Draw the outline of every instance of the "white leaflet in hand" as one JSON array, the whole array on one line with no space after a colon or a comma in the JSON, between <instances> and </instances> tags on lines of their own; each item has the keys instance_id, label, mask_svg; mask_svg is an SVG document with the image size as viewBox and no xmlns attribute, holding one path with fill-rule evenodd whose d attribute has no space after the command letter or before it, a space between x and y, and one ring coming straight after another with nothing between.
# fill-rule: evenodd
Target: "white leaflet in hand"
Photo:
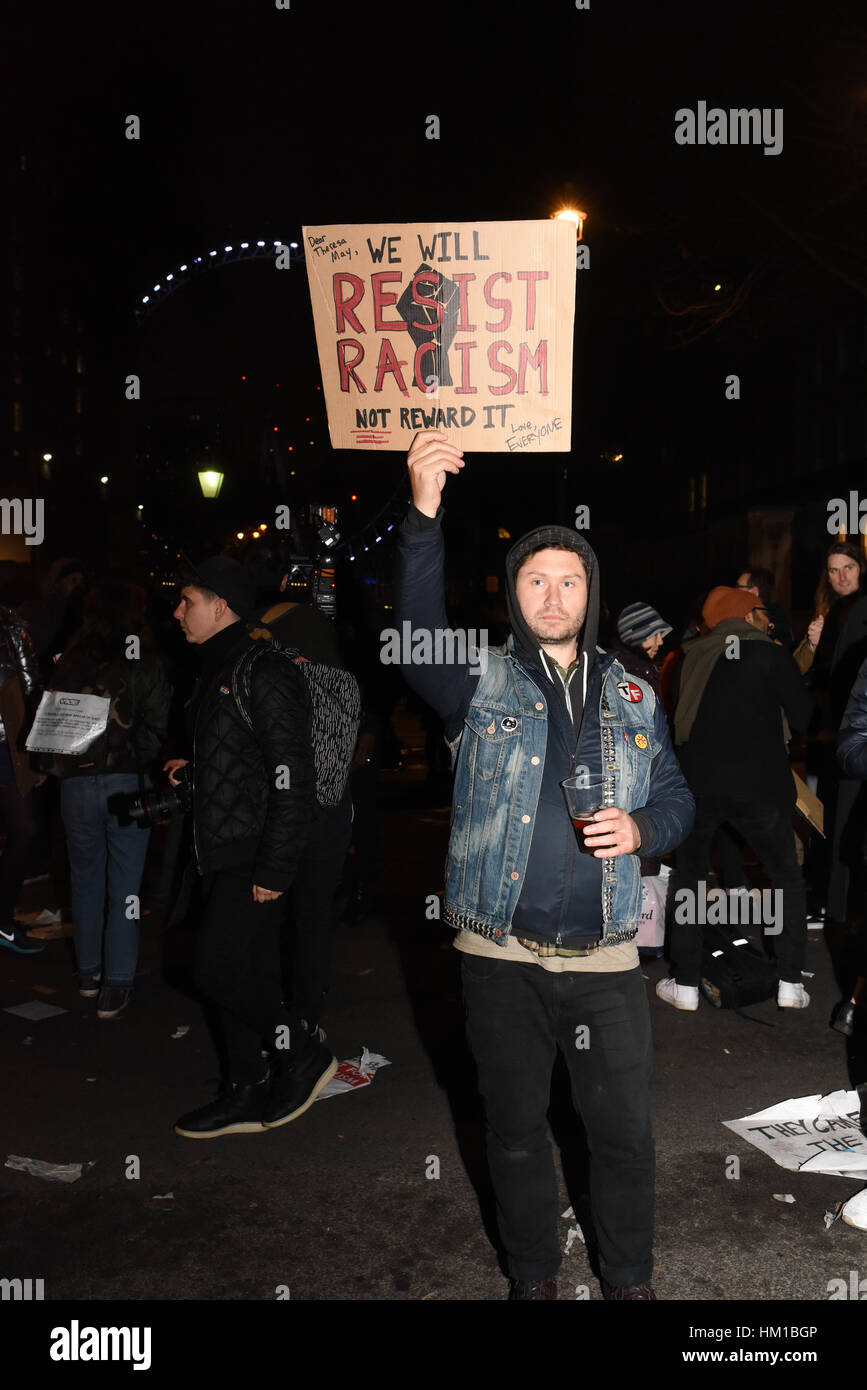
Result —
<instances>
[{"instance_id":1,"label":"white leaflet in hand","mask_svg":"<svg viewBox=\"0 0 867 1390\"><path fill-rule=\"evenodd\" d=\"M83 753L105 732L109 717L110 701L108 697L59 691L46 691L42 696L33 725L26 740L26 748L30 751L75 755Z\"/></svg>"}]
</instances>

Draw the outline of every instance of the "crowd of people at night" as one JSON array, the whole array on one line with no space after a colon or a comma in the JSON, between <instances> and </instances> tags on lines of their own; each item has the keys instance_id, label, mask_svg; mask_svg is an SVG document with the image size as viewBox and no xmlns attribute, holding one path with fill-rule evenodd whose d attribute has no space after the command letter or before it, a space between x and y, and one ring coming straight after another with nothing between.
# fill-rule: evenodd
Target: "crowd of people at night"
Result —
<instances>
[{"instance_id":1,"label":"crowd of people at night","mask_svg":"<svg viewBox=\"0 0 867 1390\"><path fill-rule=\"evenodd\" d=\"M667 974L655 984L660 1001L685 1013L699 1010L706 973L702 911L673 913L672 902L700 904L712 884L736 925L765 882L782 904L772 923L755 918L781 1010L809 1008L804 972L808 927L821 925L851 942L851 980L829 1023L849 1038L864 1025L867 919L864 909L867 754L867 566L862 548L843 539L829 544L803 636L775 598L773 574L744 557L740 570L696 598L692 621L680 632L655 609L650 575L635 575L632 601L609 613L598 558L580 530L550 524L519 537L506 556L507 642L461 660L402 661L403 686L380 662L374 632L288 598L289 554L276 543L247 557L212 556L185 568L171 592L131 574L96 574L87 557L60 557L47 572L40 597L0 609L0 948L27 956L45 949L33 926L71 920L78 988L103 1021L133 1017L144 902L162 923L195 914L194 986L217 1016L228 1065L218 1096L174 1122L185 1140L257 1133L298 1119L337 1070L323 1027L339 919L366 915L381 854L376 839L377 775L392 747L391 711L407 686L442 752L451 759L452 816L442 904L460 954L468 1039L485 1108L488 1157L513 1300L557 1297L556 1189L546 1116L553 1058L562 1051L590 1148L590 1192L605 1299L652 1300L654 1156L650 1106L652 1051L649 1007L637 946L645 881L668 874ZM447 633L443 488L466 467L461 449L433 430L417 436L407 458L413 499L398 533L393 618L434 635ZM105 718L84 749L28 752L25 743L40 705L52 693L99 696ZM796 769L824 808L824 834L796 827ZM24 885L44 887L43 912L27 925L16 916ZM290 911L294 926L292 970L281 970L281 937ZM597 795L584 816L573 815L563 786Z\"/></svg>"}]
</instances>

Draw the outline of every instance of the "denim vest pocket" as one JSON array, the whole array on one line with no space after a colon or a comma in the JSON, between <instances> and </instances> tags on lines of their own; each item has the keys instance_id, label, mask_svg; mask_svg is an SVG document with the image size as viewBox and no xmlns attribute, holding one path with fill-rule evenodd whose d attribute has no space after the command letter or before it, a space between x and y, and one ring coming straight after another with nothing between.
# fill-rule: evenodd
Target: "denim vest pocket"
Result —
<instances>
[{"instance_id":1,"label":"denim vest pocket","mask_svg":"<svg viewBox=\"0 0 867 1390\"><path fill-rule=\"evenodd\" d=\"M470 758L470 773L486 781L493 779L501 772L507 755L521 738L521 717L510 714L501 707L473 705L465 717L466 726L473 736Z\"/></svg>"}]
</instances>

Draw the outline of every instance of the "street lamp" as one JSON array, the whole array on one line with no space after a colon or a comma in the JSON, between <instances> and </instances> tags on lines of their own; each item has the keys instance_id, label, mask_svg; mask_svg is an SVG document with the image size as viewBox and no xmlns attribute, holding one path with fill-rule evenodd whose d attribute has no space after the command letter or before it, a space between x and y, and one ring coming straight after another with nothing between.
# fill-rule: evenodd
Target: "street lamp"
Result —
<instances>
[{"instance_id":1,"label":"street lamp","mask_svg":"<svg viewBox=\"0 0 867 1390\"><path fill-rule=\"evenodd\" d=\"M202 470L197 473L202 492L204 498L216 499L219 495L224 477L222 472L215 470Z\"/></svg>"},{"instance_id":2,"label":"street lamp","mask_svg":"<svg viewBox=\"0 0 867 1390\"><path fill-rule=\"evenodd\" d=\"M577 240L581 242L583 234L583 224L587 217L586 213L580 210L566 207L559 210L552 216L557 220L562 220L571 222L576 226L577 232Z\"/></svg>"}]
</instances>

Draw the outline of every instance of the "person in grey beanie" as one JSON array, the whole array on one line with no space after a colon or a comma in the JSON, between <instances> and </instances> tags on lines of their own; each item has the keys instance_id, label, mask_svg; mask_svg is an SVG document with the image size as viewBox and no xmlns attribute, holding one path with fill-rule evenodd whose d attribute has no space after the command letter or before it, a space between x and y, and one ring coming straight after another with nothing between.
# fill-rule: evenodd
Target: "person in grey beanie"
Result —
<instances>
[{"instance_id":1,"label":"person in grey beanie","mask_svg":"<svg viewBox=\"0 0 867 1390\"><path fill-rule=\"evenodd\" d=\"M659 694L659 672L654 660L665 638L673 630L656 610L644 603L636 602L625 607L618 616L617 627L619 642L610 649L629 673L650 683L655 693Z\"/></svg>"}]
</instances>

